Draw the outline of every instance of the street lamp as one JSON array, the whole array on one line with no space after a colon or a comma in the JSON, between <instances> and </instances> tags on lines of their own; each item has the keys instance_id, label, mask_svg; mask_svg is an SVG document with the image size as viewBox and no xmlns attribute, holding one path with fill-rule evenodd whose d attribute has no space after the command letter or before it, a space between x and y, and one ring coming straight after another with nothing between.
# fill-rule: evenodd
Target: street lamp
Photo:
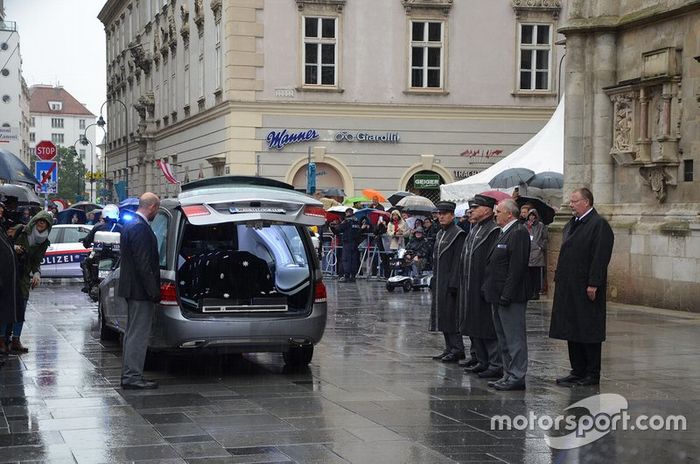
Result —
<instances>
[{"instance_id":1,"label":"street lamp","mask_svg":"<svg viewBox=\"0 0 700 464\"><path fill-rule=\"evenodd\" d=\"M129 144L128 115L128 109L125 103L118 99L111 98L105 101L102 105L100 109L100 115L96 123L99 127L103 128L107 124L104 119L102 115L102 111L105 105L109 102L117 102L122 105L124 109L125 119L126 144L125 147L125 166L126 170L125 187L125 194L128 199L129 195L129 150L128 152ZM105 156L105 164L106 162L106 154Z\"/></svg>"}]
</instances>

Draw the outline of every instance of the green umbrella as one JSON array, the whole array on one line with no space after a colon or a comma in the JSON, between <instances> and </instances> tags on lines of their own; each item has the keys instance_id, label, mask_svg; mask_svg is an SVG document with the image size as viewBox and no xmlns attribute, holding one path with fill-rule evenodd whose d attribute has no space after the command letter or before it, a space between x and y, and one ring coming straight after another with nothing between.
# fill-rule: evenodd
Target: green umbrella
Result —
<instances>
[{"instance_id":1,"label":"green umbrella","mask_svg":"<svg viewBox=\"0 0 700 464\"><path fill-rule=\"evenodd\" d=\"M346 205L351 206L355 203L371 203L371 200L363 196L358 196L354 197L350 197L345 199L342 205Z\"/></svg>"}]
</instances>

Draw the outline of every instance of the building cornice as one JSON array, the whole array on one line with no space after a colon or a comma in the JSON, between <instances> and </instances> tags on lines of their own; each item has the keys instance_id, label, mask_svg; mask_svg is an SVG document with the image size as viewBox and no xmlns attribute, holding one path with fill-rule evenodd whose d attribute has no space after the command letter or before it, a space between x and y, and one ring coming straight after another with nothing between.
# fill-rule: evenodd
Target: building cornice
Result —
<instances>
[{"instance_id":1,"label":"building cornice","mask_svg":"<svg viewBox=\"0 0 700 464\"><path fill-rule=\"evenodd\" d=\"M341 103L330 105L326 102L318 103L283 103L258 101L256 102L228 102L228 106L231 111L238 111L283 114L306 116L337 116L370 117L378 118L389 117L404 119L503 119L526 120L548 120L554 111L556 106L530 107L509 106L505 107L491 106L434 105L412 104L361 104Z\"/></svg>"},{"instance_id":2,"label":"building cornice","mask_svg":"<svg viewBox=\"0 0 700 464\"><path fill-rule=\"evenodd\" d=\"M125 2L122 0L108 0L98 14L97 18L102 22L104 26L108 26L119 14L126 6Z\"/></svg>"},{"instance_id":3,"label":"building cornice","mask_svg":"<svg viewBox=\"0 0 700 464\"><path fill-rule=\"evenodd\" d=\"M664 21L668 19L700 10L700 0L689 0L683 4L670 8L665 5L657 5L636 11L620 16L604 16L592 18L570 18L557 31L563 35L579 33L586 33L606 31L612 31L620 29L630 29Z\"/></svg>"}]
</instances>

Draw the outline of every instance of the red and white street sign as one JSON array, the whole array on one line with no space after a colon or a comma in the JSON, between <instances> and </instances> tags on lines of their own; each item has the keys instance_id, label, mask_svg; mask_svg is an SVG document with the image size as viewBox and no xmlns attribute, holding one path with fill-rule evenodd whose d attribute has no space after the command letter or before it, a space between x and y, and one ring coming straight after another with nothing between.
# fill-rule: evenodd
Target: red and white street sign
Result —
<instances>
[{"instance_id":1,"label":"red and white street sign","mask_svg":"<svg viewBox=\"0 0 700 464\"><path fill-rule=\"evenodd\" d=\"M36 156L42 160L46 161L50 161L54 159L57 155L57 151L56 147L53 142L45 140L39 142L36 146Z\"/></svg>"}]
</instances>

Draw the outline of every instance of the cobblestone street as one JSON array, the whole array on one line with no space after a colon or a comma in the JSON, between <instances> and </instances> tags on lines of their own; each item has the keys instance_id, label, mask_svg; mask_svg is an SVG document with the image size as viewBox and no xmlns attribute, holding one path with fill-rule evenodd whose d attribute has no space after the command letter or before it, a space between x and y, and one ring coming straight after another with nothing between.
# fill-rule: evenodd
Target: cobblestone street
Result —
<instances>
[{"instance_id":1,"label":"cobblestone street","mask_svg":"<svg viewBox=\"0 0 700 464\"><path fill-rule=\"evenodd\" d=\"M322 463L384 463L510 462L514 463L697 462L700 450L697 440L700 423L700 371L698 338L700 315L612 305L608 315L608 340L603 347L603 377L600 387L558 388L553 378L566 374L569 363L565 343L548 339L549 301L531 302L528 314L530 361L526 392L496 392L486 386L486 381L464 373L462 368L433 361L431 356L441 351L442 335L427 332L430 298L426 291L387 293L381 283L359 281L355 284L328 283L329 317L326 333L307 371L285 372L281 354L226 356L202 353L156 358L146 375L162 384L158 391L126 392L119 388L121 347L98 340L96 310L76 284L43 286L32 293L23 342L31 349L27 355L7 357L0 373L0 461L104 463L142 461L165 463L252 463L275 462ZM542 430L491 430L490 420L493 415L563 414L569 405L597 393L616 393L628 400L630 416L682 414L687 418L687 431L613 431L591 444L575 449L558 451L547 446Z\"/></svg>"}]
</instances>

